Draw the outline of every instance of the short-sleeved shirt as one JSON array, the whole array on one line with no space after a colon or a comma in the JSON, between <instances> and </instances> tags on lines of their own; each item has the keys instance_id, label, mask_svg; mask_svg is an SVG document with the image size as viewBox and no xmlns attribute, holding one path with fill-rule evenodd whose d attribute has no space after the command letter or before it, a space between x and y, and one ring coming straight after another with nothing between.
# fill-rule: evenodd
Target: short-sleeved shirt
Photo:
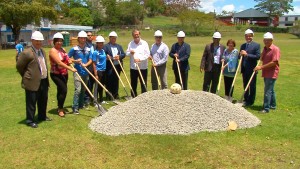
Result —
<instances>
[{"instance_id":1,"label":"short-sleeved shirt","mask_svg":"<svg viewBox=\"0 0 300 169\"><path fill-rule=\"evenodd\" d=\"M90 59L92 59L92 53L90 48L86 46L85 45L84 49L83 49L78 46L74 46L76 47L71 48L68 54L68 55L71 59L72 57L76 60L78 59L82 59L82 63L86 64L89 60ZM88 72L79 64L75 63L75 68L76 68L78 73L82 76L84 76L88 75Z\"/></svg>"},{"instance_id":2,"label":"short-sleeved shirt","mask_svg":"<svg viewBox=\"0 0 300 169\"><path fill-rule=\"evenodd\" d=\"M103 49L99 50L97 49L93 52L93 56L92 59L94 63L95 61L96 66L96 70L99 71L105 71L106 69L106 55L104 50Z\"/></svg>"},{"instance_id":3,"label":"short-sleeved shirt","mask_svg":"<svg viewBox=\"0 0 300 169\"><path fill-rule=\"evenodd\" d=\"M279 70L279 65L280 53L280 49L276 46L272 44L270 47L264 47L262 54L261 59L263 63L263 65L267 64L271 62L276 62L278 63L274 67L263 69L262 70L262 77L267 78L271 78L276 79L278 78Z\"/></svg>"},{"instance_id":4,"label":"short-sleeved shirt","mask_svg":"<svg viewBox=\"0 0 300 169\"><path fill-rule=\"evenodd\" d=\"M19 44L18 43L15 47L17 52L18 52L18 56L24 49L23 45Z\"/></svg>"},{"instance_id":5,"label":"short-sleeved shirt","mask_svg":"<svg viewBox=\"0 0 300 169\"><path fill-rule=\"evenodd\" d=\"M140 59L141 61L142 62L138 63L141 70L142 68L143 70L148 68L148 57L150 56L150 52L148 43L145 41L141 39L140 38L140 42L137 44L133 41L132 41L128 44L128 48L127 49L126 54L131 56L130 59L130 68L133 69L137 70L137 67L135 65L134 59ZM136 51L135 52L133 56L132 56L130 52L132 50Z\"/></svg>"}]
</instances>

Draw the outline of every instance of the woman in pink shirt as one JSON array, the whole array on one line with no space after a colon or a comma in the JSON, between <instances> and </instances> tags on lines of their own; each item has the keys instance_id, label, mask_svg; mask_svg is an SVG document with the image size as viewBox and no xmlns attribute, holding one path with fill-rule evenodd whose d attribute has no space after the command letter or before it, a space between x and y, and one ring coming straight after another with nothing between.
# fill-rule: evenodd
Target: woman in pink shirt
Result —
<instances>
[{"instance_id":1,"label":"woman in pink shirt","mask_svg":"<svg viewBox=\"0 0 300 169\"><path fill-rule=\"evenodd\" d=\"M55 83L57 87L57 91L58 109L57 109L59 117L64 117L65 113L63 108L67 92L68 71L69 70L76 73L76 69L69 66L67 66L71 63L67 54L63 48L62 47L63 41L64 39L61 33L55 33L53 37L53 41L54 47L50 50L49 55L51 68L50 72L50 76L54 83Z\"/></svg>"},{"instance_id":2,"label":"woman in pink shirt","mask_svg":"<svg viewBox=\"0 0 300 169\"><path fill-rule=\"evenodd\" d=\"M262 76L264 79L264 85L265 83L264 92L264 99L263 110L261 110L261 113L268 113L270 109L276 109L276 97L274 89L276 79L278 78L279 69L280 49L276 46L273 43L273 35L269 32L268 32L264 34L264 42L265 46L262 53L261 58L262 64L261 66L257 66L254 70L262 70Z\"/></svg>"}]
</instances>

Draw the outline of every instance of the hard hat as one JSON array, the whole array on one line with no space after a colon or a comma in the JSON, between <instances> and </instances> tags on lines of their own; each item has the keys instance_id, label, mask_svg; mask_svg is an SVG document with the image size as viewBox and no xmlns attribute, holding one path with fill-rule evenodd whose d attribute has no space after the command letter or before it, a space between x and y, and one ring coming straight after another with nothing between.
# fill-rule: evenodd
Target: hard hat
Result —
<instances>
[{"instance_id":1,"label":"hard hat","mask_svg":"<svg viewBox=\"0 0 300 169\"><path fill-rule=\"evenodd\" d=\"M109 33L109 37L118 37L117 33L114 31L113 31Z\"/></svg>"},{"instance_id":2,"label":"hard hat","mask_svg":"<svg viewBox=\"0 0 300 169\"><path fill-rule=\"evenodd\" d=\"M177 35L177 37L185 37L185 33L183 31L179 31Z\"/></svg>"},{"instance_id":3,"label":"hard hat","mask_svg":"<svg viewBox=\"0 0 300 169\"><path fill-rule=\"evenodd\" d=\"M96 39L96 43L99 42L105 42L105 39L101 36L97 36Z\"/></svg>"},{"instance_id":4,"label":"hard hat","mask_svg":"<svg viewBox=\"0 0 300 169\"><path fill-rule=\"evenodd\" d=\"M83 37L87 38L87 33L85 31L81 31L78 33L78 37Z\"/></svg>"},{"instance_id":5,"label":"hard hat","mask_svg":"<svg viewBox=\"0 0 300 169\"><path fill-rule=\"evenodd\" d=\"M248 34L253 34L254 36L254 32L250 29L248 29L245 31L245 35Z\"/></svg>"},{"instance_id":6,"label":"hard hat","mask_svg":"<svg viewBox=\"0 0 300 169\"><path fill-rule=\"evenodd\" d=\"M36 31L32 33L31 39L35 40L39 40L40 41L44 40L43 34L41 32L37 31Z\"/></svg>"},{"instance_id":7,"label":"hard hat","mask_svg":"<svg viewBox=\"0 0 300 169\"><path fill-rule=\"evenodd\" d=\"M159 30L157 30L154 34L155 37L162 37L163 35L161 31Z\"/></svg>"},{"instance_id":8,"label":"hard hat","mask_svg":"<svg viewBox=\"0 0 300 169\"><path fill-rule=\"evenodd\" d=\"M220 39L221 38L221 34L219 32L215 32L213 35L213 39L214 38Z\"/></svg>"},{"instance_id":9,"label":"hard hat","mask_svg":"<svg viewBox=\"0 0 300 169\"><path fill-rule=\"evenodd\" d=\"M64 39L63 35L60 33L58 32L54 34L53 39L57 38L60 39Z\"/></svg>"},{"instance_id":10,"label":"hard hat","mask_svg":"<svg viewBox=\"0 0 300 169\"><path fill-rule=\"evenodd\" d=\"M265 38L263 39L273 39L273 37L272 33L268 32L266 33L265 33L263 37Z\"/></svg>"}]
</instances>

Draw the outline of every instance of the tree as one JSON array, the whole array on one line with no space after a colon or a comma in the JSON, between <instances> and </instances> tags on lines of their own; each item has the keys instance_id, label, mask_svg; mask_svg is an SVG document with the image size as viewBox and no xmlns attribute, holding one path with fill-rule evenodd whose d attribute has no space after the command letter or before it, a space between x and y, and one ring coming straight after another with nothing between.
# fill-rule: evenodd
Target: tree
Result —
<instances>
[{"instance_id":1,"label":"tree","mask_svg":"<svg viewBox=\"0 0 300 169\"><path fill-rule=\"evenodd\" d=\"M179 13L185 10L190 9L190 10L192 9L196 9L201 6L200 5L201 0L164 0L165 4L167 5L173 10L177 13Z\"/></svg>"},{"instance_id":2,"label":"tree","mask_svg":"<svg viewBox=\"0 0 300 169\"><path fill-rule=\"evenodd\" d=\"M50 20L51 21L56 21L57 17L57 9L55 8L55 4L58 4L57 0L1 0L0 5L0 18L1 16L3 22L12 30L14 39L18 41L21 28L26 26L28 24L35 23L36 25L40 25L41 18L46 18Z\"/></svg>"},{"instance_id":3,"label":"tree","mask_svg":"<svg viewBox=\"0 0 300 169\"><path fill-rule=\"evenodd\" d=\"M268 14L269 18L268 23L270 27L272 17L281 16L285 13L289 12L289 11L294 9L292 5L293 1L294 0L256 0L254 1L258 3L255 7L256 9L266 13Z\"/></svg>"},{"instance_id":4,"label":"tree","mask_svg":"<svg viewBox=\"0 0 300 169\"><path fill-rule=\"evenodd\" d=\"M179 19L183 27L184 26L185 26L189 28L192 28L195 35L199 35L199 31L200 27L205 27L212 26L212 22L216 19L214 19L214 15L208 14L203 13L205 12L200 12L196 10L188 10L183 12L178 15L178 19Z\"/></svg>"},{"instance_id":5,"label":"tree","mask_svg":"<svg viewBox=\"0 0 300 169\"><path fill-rule=\"evenodd\" d=\"M135 25L139 23L141 21L143 21L144 17L144 10L142 6L138 0L133 0L129 1L125 1L119 2L120 18L119 17L120 21L119 23L125 25L133 24Z\"/></svg>"},{"instance_id":6,"label":"tree","mask_svg":"<svg viewBox=\"0 0 300 169\"><path fill-rule=\"evenodd\" d=\"M150 17L152 17L158 14L162 14L164 11L165 5L163 0L144 0L144 4L145 8L147 11L147 15Z\"/></svg>"},{"instance_id":7,"label":"tree","mask_svg":"<svg viewBox=\"0 0 300 169\"><path fill-rule=\"evenodd\" d=\"M69 14L71 18L73 18L76 22L77 24L84 25L91 25L89 26L93 25L93 21L91 13L89 9L87 8L80 7L78 8L73 8L71 9Z\"/></svg>"}]
</instances>

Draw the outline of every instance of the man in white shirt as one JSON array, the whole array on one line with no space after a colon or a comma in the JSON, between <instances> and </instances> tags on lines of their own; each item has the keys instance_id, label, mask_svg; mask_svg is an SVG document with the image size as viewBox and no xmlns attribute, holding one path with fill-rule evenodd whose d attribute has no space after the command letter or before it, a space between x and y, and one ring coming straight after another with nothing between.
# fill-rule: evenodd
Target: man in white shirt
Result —
<instances>
[{"instance_id":1,"label":"man in white shirt","mask_svg":"<svg viewBox=\"0 0 300 169\"><path fill-rule=\"evenodd\" d=\"M127 52L126 50L126 55L130 56L130 71L131 85L133 89L134 93L135 94L131 96L137 96L137 87L138 79L140 80L141 86L141 92L143 93L147 91L146 87L147 85L147 81L148 63L148 59L150 55L150 53L148 43L140 38L140 31L136 29L132 31L132 35L133 39L128 45ZM142 80L140 76L138 71L138 67L140 68L141 72L142 75L145 82L145 86L143 85Z\"/></svg>"},{"instance_id":2,"label":"man in white shirt","mask_svg":"<svg viewBox=\"0 0 300 169\"><path fill-rule=\"evenodd\" d=\"M167 72L166 65L168 58L169 50L168 46L164 43L162 41L162 37L163 35L161 31L159 30L157 30L154 34L155 39L155 43L152 45L151 50L151 59L153 59L153 65L151 71L151 76L152 90L157 90L158 88L158 83L154 68L156 68L159 79L161 83L161 89L166 89L168 88L167 83Z\"/></svg>"}]
</instances>

